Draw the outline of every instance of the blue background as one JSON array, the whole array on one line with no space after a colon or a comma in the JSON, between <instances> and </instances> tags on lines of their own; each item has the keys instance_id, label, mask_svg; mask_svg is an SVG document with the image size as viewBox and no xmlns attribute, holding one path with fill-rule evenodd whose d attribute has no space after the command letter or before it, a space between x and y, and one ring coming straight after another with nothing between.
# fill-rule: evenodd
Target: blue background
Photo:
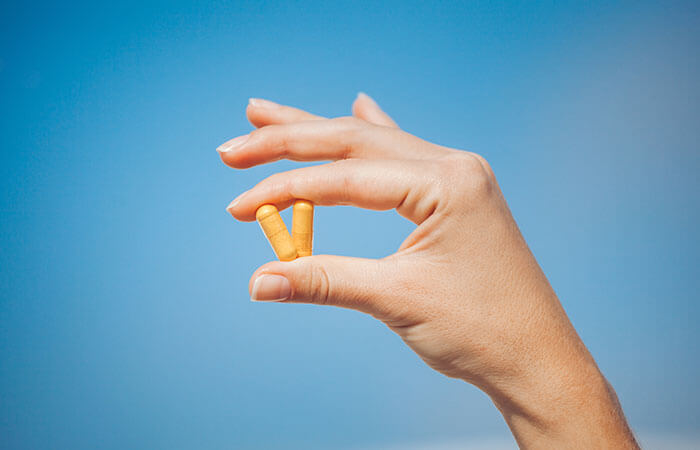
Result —
<instances>
[{"instance_id":1,"label":"blue background","mask_svg":"<svg viewBox=\"0 0 700 450\"><path fill-rule=\"evenodd\" d=\"M431 371L382 324L356 312L303 305L255 304L248 301L247 282L254 269L274 256L256 224L236 223L224 210L230 200L269 174L297 166L289 161L238 172L222 165L214 149L225 140L250 130L243 112L249 96L263 97L331 116L346 115L358 90L372 94L405 130L438 143L479 152L491 162L519 225L577 328L618 393L633 427L641 433L697 436L700 431L699 291L700 51L700 7L692 2L284 2L190 2L51 3L3 2L0 12L0 442L2 448L350 448L507 437L507 427L487 397L471 386ZM316 252L379 257L393 252L413 226L393 212L377 213L341 207L317 209Z\"/></svg>"}]
</instances>

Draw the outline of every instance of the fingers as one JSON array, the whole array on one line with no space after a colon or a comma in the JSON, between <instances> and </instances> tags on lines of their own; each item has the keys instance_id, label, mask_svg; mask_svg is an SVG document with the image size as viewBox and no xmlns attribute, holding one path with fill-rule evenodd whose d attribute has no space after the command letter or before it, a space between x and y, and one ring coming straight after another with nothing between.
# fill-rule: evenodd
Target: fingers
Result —
<instances>
[{"instance_id":1,"label":"fingers","mask_svg":"<svg viewBox=\"0 0 700 450\"><path fill-rule=\"evenodd\" d=\"M312 114L302 110L288 106L281 105L264 99L251 98L247 107L246 112L249 121L257 128L263 127L268 125L290 123L323 119L323 117Z\"/></svg>"},{"instance_id":2,"label":"fingers","mask_svg":"<svg viewBox=\"0 0 700 450\"><path fill-rule=\"evenodd\" d=\"M224 163L235 168L245 168L282 159L301 161L336 160L349 158L398 159L412 158L417 159L431 158L445 154L449 150L427 142L400 130L370 124L362 120L350 117L334 119L316 120L286 124L269 125L227 142L217 149Z\"/></svg>"},{"instance_id":3,"label":"fingers","mask_svg":"<svg viewBox=\"0 0 700 450\"><path fill-rule=\"evenodd\" d=\"M333 119L335 120L310 121L288 124L270 125L254 131L248 135L241 136L226 143L217 149L224 163L235 168L245 168L282 159L288 159L297 161L336 160L348 157L362 155L366 153L354 142L360 128L359 121L355 119Z\"/></svg>"},{"instance_id":4,"label":"fingers","mask_svg":"<svg viewBox=\"0 0 700 450\"><path fill-rule=\"evenodd\" d=\"M353 116L377 125L395 128L399 128L398 126L389 115L385 113L373 99L364 93L359 93L352 106Z\"/></svg>"},{"instance_id":5,"label":"fingers","mask_svg":"<svg viewBox=\"0 0 700 450\"><path fill-rule=\"evenodd\" d=\"M322 255L316 255L297 259L290 262L271 262L256 270L249 282L250 300L257 301L297 302L345 307L371 314L381 319L386 320L402 312L399 308L404 308L392 298L389 282L392 278L390 265L383 260L378 260Z\"/></svg>"},{"instance_id":6,"label":"fingers","mask_svg":"<svg viewBox=\"0 0 700 450\"><path fill-rule=\"evenodd\" d=\"M306 199L317 205L351 205L367 209L382 210L396 209L401 215L418 224L423 222L437 209L440 198L438 188L440 183L436 181L434 163L430 161L362 160L344 160L324 165L307 167L273 175L264 180L232 202L227 209L237 220L248 221L255 220L256 210L262 205L268 203L276 205L280 210L287 208L298 198Z\"/></svg>"},{"instance_id":7,"label":"fingers","mask_svg":"<svg viewBox=\"0 0 700 450\"><path fill-rule=\"evenodd\" d=\"M250 122L257 128L274 124L281 124L323 119L323 117L315 115L297 108L281 105L265 99L251 98L246 110L247 116ZM363 93L359 93L352 106L353 116L377 125L398 128L397 124L386 114L372 98Z\"/></svg>"}]
</instances>

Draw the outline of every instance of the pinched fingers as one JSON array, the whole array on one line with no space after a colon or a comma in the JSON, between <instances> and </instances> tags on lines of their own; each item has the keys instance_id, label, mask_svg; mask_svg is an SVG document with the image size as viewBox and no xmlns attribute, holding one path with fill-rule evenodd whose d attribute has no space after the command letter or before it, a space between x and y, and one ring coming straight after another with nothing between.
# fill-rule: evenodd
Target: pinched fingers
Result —
<instances>
[{"instance_id":1,"label":"pinched fingers","mask_svg":"<svg viewBox=\"0 0 700 450\"><path fill-rule=\"evenodd\" d=\"M267 178L232 202L227 209L236 218L243 221L255 221L255 211L265 203L275 204L280 210L289 207L295 199L302 198L310 201L317 205L351 205L367 209L380 210L396 209L402 215L415 223L420 224L436 211L440 198L433 163L428 161L363 160L345 160L323 165L307 167L275 174Z\"/></svg>"}]
</instances>

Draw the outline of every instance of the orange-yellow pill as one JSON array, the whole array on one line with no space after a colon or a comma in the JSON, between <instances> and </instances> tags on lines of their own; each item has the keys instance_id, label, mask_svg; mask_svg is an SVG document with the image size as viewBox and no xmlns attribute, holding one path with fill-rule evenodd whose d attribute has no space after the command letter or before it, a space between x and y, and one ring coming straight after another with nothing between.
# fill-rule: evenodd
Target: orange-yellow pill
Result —
<instances>
[{"instance_id":1,"label":"orange-yellow pill","mask_svg":"<svg viewBox=\"0 0 700 450\"><path fill-rule=\"evenodd\" d=\"M309 256L312 254L313 228L314 205L310 202L305 200L297 200L294 204L293 208L292 231L292 237L297 253L298 257Z\"/></svg>"},{"instance_id":2,"label":"orange-yellow pill","mask_svg":"<svg viewBox=\"0 0 700 450\"><path fill-rule=\"evenodd\" d=\"M297 256L297 252L293 241L277 209L274 205L267 204L258 208L256 212L256 218L279 260L284 261L289 261L294 260Z\"/></svg>"}]
</instances>

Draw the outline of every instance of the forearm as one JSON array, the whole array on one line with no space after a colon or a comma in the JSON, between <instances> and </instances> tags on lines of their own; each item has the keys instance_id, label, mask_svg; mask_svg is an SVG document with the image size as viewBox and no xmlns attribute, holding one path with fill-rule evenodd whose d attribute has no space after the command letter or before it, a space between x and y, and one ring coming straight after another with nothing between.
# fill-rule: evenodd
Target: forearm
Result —
<instances>
[{"instance_id":1,"label":"forearm","mask_svg":"<svg viewBox=\"0 0 700 450\"><path fill-rule=\"evenodd\" d=\"M633 436L627 425L614 393L609 387L600 373L591 372L587 378L565 388L559 386L522 394L522 398L494 400L501 412L521 448L601 448L634 449L638 448Z\"/></svg>"},{"instance_id":2,"label":"forearm","mask_svg":"<svg viewBox=\"0 0 700 450\"><path fill-rule=\"evenodd\" d=\"M559 325L562 329L546 338L541 335L537 342L536 350L527 353L520 359L526 366L517 371L518 379L495 384L491 388L489 394L501 412L521 448L600 448L635 449L639 448L627 423L614 390L603 376L592 357L564 315Z\"/></svg>"}]
</instances>

